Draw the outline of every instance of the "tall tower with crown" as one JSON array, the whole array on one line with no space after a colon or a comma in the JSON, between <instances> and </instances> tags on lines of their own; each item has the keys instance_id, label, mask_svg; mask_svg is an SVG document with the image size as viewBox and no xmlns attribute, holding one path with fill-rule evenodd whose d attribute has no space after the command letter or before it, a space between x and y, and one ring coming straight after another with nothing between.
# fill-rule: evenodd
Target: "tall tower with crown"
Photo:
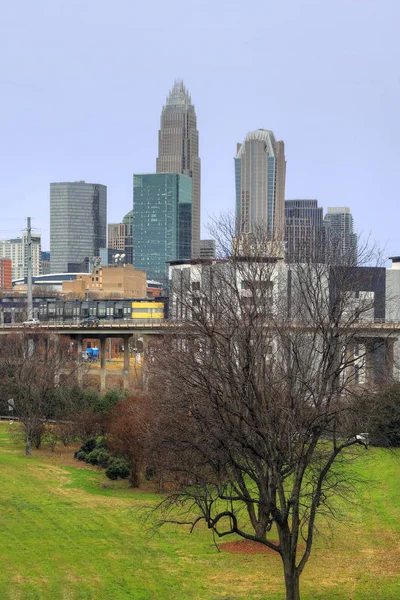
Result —
<instances>
[{"instance_id":1,"label":"tall tower with crown","mask_svg":"<svg viewBox=\"0 0 400 600\"><path fill-rule=\"evenodd\" d=\"M156 166L157 173L176 173L189 176L192 180L192 240L191 244L192 252L192 258L198 258L200 254L200 211L201 205L200 201L201 187L201 165L199 155L199 137L195 110L190 96L182 81L175 81L174 85L167 98L162 110L159 134L158 156Z\"/></svg>"}]
</instances>

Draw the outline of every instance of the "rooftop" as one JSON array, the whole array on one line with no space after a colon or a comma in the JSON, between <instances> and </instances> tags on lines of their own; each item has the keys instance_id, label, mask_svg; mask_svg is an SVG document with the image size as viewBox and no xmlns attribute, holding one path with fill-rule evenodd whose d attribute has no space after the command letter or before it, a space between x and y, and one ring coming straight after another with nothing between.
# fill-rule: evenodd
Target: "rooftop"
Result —
<instances>
[{"instance_id":1,"label":"rooftop","mask_svg":"<svg viewBox=\"0 0 400 600\"><path fill-rule=\"evenodd\" d=\"M191 97L188 92L184 85L182 80L175 80L173 88L170 91L166 101L166 106L176 106L187 107L192 105Z\"/></svg>"},{"instance_id":2,"label":"rooftop","mask_svg":"<svg viewBox=\"0 0 400 600\"><path fill-rule=\"evenodd\" d=\"M237 153L237 158L240 158L243 153L245 153L245 146L246 142L255 141L261 141L265 142L269 156L275 156L274 147L275 139L272 131L265 129L258 129L247 134L243 144L240 147Z\"/></svg>"}]
</instances>

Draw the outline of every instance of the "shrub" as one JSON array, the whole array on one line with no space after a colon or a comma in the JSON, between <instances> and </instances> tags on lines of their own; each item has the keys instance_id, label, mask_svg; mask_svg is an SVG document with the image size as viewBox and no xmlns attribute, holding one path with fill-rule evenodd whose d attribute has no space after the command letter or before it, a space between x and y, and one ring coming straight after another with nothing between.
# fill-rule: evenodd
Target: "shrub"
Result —
<instances>
[{"instance_id":1,"label":"shrub","mask_svg":"<svg viewBox=\"0 0 400 600\"><path fill-rule=\"evenodd\" d=\"M93 465L97 465L103 467L107 467L110 459L110 455L102 448L96 448L86 456L86 462Z\"/></svg>"},{"instance_id":2,"label":"shrub","mask_svg":"<svg viewBox=\"0 0 400 600\"><path fill-rule=\"evenodd\" d=\"M151 481L154 477L155 473L154 472L154 468L150 466L148 466L146 467L145 476L146 480Z\"/></svg>"},{"instance_id":3,"label":"shrub","mask_svg":"<svg viewBox=\"0 0 400 600\"><path fill-rule=\"evenodd\" d=\"M372 445L386 447L400 447L400 384L396 383L374 395L369 402L376 402L376 412L372 421L369 426L370 441Z\"/></svg>"},{"instance_id":4,"label":"shrub","mask_svg":"<svg viewBox=\"0 0 400 600\"><path fill-rule=\"evenodd\" d=\"M74 458L75 458L80 461L86 461L87 453L85 452L81 449L80 449L74 453Z\"/></svg>"},{"instance_id":5,"label":"shrub","mask_svg":"<svg viewBox=\"0 0 400 600\"><path fill-rule=\"evenodd\" d=\"M86 453L90 453L95 449L97 445L97 441L96 438L90 438L81 446L80 450L81 450Z\"/></svg>"},{"instance_id":6,"label":"shrub","mask_svg":"<svg viewBox=\"0 0 400 600\"><path fill-rule=\"evenodd\" d=\"M110 480L115 480L119 477L122 479L127 479L130 475L130 470L128 464L124 459L120 458L112 458L106 471L106 475Z\"/></svg>"}]
</instances>

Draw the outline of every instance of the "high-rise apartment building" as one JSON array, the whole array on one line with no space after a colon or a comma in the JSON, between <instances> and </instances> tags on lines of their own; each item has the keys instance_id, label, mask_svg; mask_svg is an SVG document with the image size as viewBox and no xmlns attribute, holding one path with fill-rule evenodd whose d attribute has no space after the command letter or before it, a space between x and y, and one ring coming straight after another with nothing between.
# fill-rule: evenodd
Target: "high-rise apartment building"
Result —
<instances>
[{"instance_id":1,"label":"high-rise apartment building","mask_svg":"<svg viewBox=\"0 0 400 600\"><path fill-rule=\"evenodd\" d=\"M158 155L156 167L157 173L175 173L189 176L192 180L192 216L191 251L192 257L196 258L200 257L200 210L201 206L200 195L201 165L199 155L199 137L195 109L192 103L191 98L182 81L176 81L170 93L162 110L159 137Z\"/></svg>"},{"instance_id":2,"label":"high-rise apartment building","mask_svg":"<svg viewBox=\"0 0 400 600\"><path fill-rule=\"evenodd\" d=\"M87 259L99 256L99 248L106 247L107 195L107 189L105 185L79 181L73 182L50 183L50 243L51 271L55 273L80 271L82 263Z\"/></svg>"},{"instance_id":3,"label":"high-rise apartment building","mask_svg":"<svg viewBox=\"0 0 400 600\"><path fill-rule=\"evenodd\" d=\"M284 142L276 141L272 131L264 129L259 129L248 133L243 143L237 145L237 153L235 159L236 215L236 222L237 236L253 233L260 228L265 228L270 238L276 240L284 240L284 213L286 164L284 150Z\"/></svg>"},{"instance_id":4,"label":"high-rise apartment building","mask_svg":"<svg viewBox=\"0 0 400 600\"><path fill-rule=\"evenodd\" d=\"M354 221L349 207L328 207L323 223L324 229L326 261L331 264L357 264L357 236L354 232Z\"/></svg>"},{"instance_id":5,"label":"high-rise apartment building","mask_svg":"<svg viewBox=\"0 0 400 600\"><path fill-rule=\"evenodd\" d=\"M324 262L323 217L323 208L318 206L318 201L313 199L285 200L285 237L286 251L285 256L287 262L293 263Z\"/></svg>"},{"instance_id":6,"label":"high-rise apartment building","mask_svg":"<svg viewBox=\"0 0 400 600\"><path fill-rule=\"evenodd\" d=\"M159 281L166 285L167 281L168 269L167 261L191 258L191 241L192 179L184 175L173 173L159 173L134 175L133 210L133 262L135 269L146 269L148 279Z\"/></svg>"},{"instance_id":7,"label":"high-rise apartment building","mask_svg":"<svg viewBox=\"0 0 400 600\"><path fill-rule=\"evenodd\" d=\"M0 241L0 258L7 258L11 260L12 264L12 280L27 278L28 270L28 237L26 231L21 238L16 238ZM41 234L31 236L32 275L37 276L41 274Z\"/></svg>"}]
</instances>

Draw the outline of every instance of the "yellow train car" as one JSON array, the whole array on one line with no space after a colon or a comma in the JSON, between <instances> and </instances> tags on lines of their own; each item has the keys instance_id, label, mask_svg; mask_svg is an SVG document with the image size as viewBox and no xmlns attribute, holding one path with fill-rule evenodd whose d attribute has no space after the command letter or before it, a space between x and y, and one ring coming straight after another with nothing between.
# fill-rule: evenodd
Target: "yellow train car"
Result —
<instances>
[{"instance_id":1,"label":"yellow train car","mask_svg":"<svg viewBox=\"0 0 400 600\"><path fill-rule=\"evenodd\" d=\"M156 301L132 301L132 309L131 318L134 319L140 320L165 319L165 309L164 302Z\"/></svg>"}]
</instances>

